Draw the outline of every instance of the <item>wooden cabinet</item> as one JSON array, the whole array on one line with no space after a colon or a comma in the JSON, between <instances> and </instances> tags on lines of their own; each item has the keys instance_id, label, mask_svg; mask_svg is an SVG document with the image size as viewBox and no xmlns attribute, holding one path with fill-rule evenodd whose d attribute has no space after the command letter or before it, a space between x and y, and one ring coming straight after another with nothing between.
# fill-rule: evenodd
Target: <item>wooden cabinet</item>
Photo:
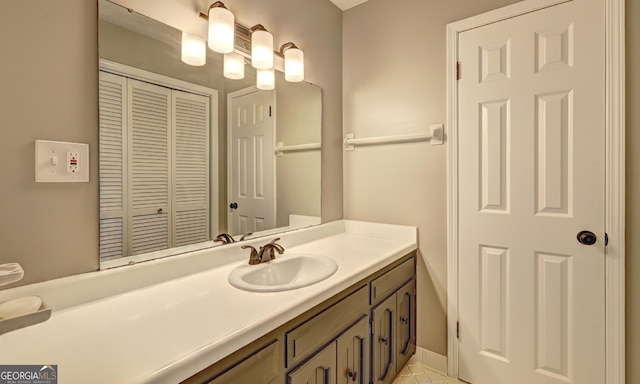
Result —
<instances>
[{"instance_id":1,"label":"wooden cabinet","mask_svg":"<svg viewBox=\"0 0 640 384\"><path fill-rule=\"evenodd\" d=\"M286 333L287 357L287 367L291 367L317 350L321 346L332 340L346 329L356 320L362 316L366 316L369 310L367 285L364 285L353 293L344 298L325 310Z\"/></svg>"},{"instance_id":2,"label":"wooden cabinet","mask_svg":"<svg viewBox=\"0 0 640 384\"><path fill-rule=\"evenodd\" d=\"M287 376L287 384L336 384L337 361L336 354L336 342L334 341L319 352L315 354L312 358L292 371Z\"/></svg>"},{"instance_id":3,"label":"wooden cabinet","mask_svg":"<svg viewBox=\"0 0 640 384\"><path fill-rule=\"evenodd\" d=\"M187 382L192 383L221 384L227 384L250 383L258 382L255 378L260 378L259 382L262 384L281 384L280 372L281 370L278 354L279 350L279 343L276 339L256 349L248 351L243 351L242 356L230 363L222 362L227 367L213 369L209 368L190 378Z\"/></svg>"},{"instance_id":4,"label":"wooden cabinet","mask_svg":"<svg viewBox=\"0 0 640 384\"><path fill-rule=\"evenodd\" d=\"M337 339L337 384L368 384L369 363L370 328L369 316L364 316L355 324Z\"/></svg>"},{"instance_id":5,"label":"wooden cabinet","mask_svg":"<svg viewBox=\"0 0 640 384\"><path fill-rule=\"evenodd\" d=\"M387 384L393 381L398 372L415 352L415 279L411 279L373 308L372 313L372 383L377 384Z\"/></svg>"},{"instance_id":6,"label":"wooden cabinet","mask_svg":"<svg viewBox=\"0 0 640 384\"><path fill-rule=\"evenodd\" d=\"M373 370L373 384L386 384L392 382L396 372L396 345L395 341L396 335L396 296L392 295L375 307L372 311L373 337L372 338Z\"/></svg>"},{"instance_id":7,"label":"wooden cabinet","mask_svg":"<svg viewBox=\"0 0 640 384\"><path fill-rule=\"evenodd\" d=\"M387 384L392 382L401 368L415 351L416 332L415 321L415 252L348 288L344 291L278 328L187 380L182 384L228 384L232 383L289 384Z\"/></svg>"},{"instance_id":8,"label":"wooden cabinet","mask_svg":"<svg viewBox=\"0 0 640 384\"><path fill-rule=\"evenodd\" d=\"M411 356L415 353L416 345L416 296L415 279L407 283L396 292L396 311L397 315L396 328L397 334L396 339L397 367L398 371L405 365Z\"/></svg>"}]
</instances>

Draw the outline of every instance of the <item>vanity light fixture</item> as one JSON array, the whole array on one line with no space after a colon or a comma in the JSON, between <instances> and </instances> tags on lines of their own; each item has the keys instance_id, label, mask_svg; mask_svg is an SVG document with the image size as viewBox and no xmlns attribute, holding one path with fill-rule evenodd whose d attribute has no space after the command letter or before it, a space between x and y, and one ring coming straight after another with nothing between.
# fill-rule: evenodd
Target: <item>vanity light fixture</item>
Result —
<instances>
[{"instance_id":1,"label":"vanity light fixture","mask_svg":"<svg viewBox=\"0 0 640 384\"><path fill-rule=\"evenodd\" d=\"M298 48L293 42L284 43L280 48L280 53L284 58L284 64L285 80L292 82L299 82L304 80L304 60L303 51Z\"/></svg>"},{"instance_id":2,"label":"vanity light fixture","mask_svg":"<svg viewBox=\"0 0 640 384\"><path fill-rule=\"evenodd\" d=\"M208 44L209 48L216 52L223 53L232 53L234 48L235 26L235 18L232 12L225 7L224 3L220 1L217 1L211 5L208 12Z\"/></svg>"},{"instance_id":3,"label":"vanity light fixture","mask_svg":"<svg viewBox=\"0 0 640 384\"><path fill-rule=\"evenodd\" d=\"M200 66L205 65L206 61L206 42L202 39L196 36L191 35L186 32L182 32L181 59L184 63L194 66Z\"/></svg>"},{"instance_id":4,"label":"vanity light fixture","mask_svg":"<svg viewBox=\"0 0 640 384\"><path fill-rule=\"evenodd\" d=\"M274 66L273 35L267 31L265 27L259 24L251 28L252 33L251 36L251 49L252 65L254 68L263 70L272 69Z\"/></svg>"},{"instance_id":5,"label":"vanity light fixture","mask_svg":"<svg viewBox=\"0 0 640 384\"><path fill-rule=\"evenodd\" d=\"M261 90L273 90L275 87L275 76L274 69L273 68L269 69L256 69L256 87Z\"/></svg>"},{"instance_id":6,"label":"vanity light fixture","mask_svg":"<svg viewBox=\"0 0 640 384\"><path fill-rule=\"evenodd\" d=\"M223 69L224 77L230 79L243 79L245 75L245 68L244 57L237 53L233 52L224 55L224 60Z\"/></svg>"}]
</instances>

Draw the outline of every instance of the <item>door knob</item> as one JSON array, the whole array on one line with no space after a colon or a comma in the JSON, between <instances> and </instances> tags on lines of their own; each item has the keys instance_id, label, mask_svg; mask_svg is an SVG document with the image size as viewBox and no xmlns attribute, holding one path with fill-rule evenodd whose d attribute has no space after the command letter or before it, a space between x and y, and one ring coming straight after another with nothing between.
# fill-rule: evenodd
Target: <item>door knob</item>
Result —
<instances>
[{"instance_id":1,"label":"door knob","mask_svg":"<svg viewBox=\"0 0 640 384\"><path fill-rule=\"evenodd\" d=\"M582 231L577 234L577 238L580 243L586 245L592 245L596 243L597 239L597 237L593 232L589 231Z\"/></svg>"},{"instance_id":2,"label":"door knob","mask_svg":"<svg viewBox=\"0 0 640 384\"><path fill-rule=\"evenodd\" d=\"M232 209L236 209L238 208L238 204L234 202L233 201L230 205L231 210Z\"/></svg>"}]
</instances>

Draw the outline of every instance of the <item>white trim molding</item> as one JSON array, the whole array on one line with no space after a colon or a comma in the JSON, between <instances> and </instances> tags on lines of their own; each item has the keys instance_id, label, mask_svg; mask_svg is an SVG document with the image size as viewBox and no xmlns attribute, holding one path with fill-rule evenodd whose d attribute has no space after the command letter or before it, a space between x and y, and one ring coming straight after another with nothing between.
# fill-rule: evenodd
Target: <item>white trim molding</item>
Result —
<instances>
[{"instance_id":1,"label":"white trim molding","mask_svg":"<svg viewBox=\"0 0 640 384\"><path fill-rule=\"evenodd\" d=\"M606 358L606 384L619 384L625 381L625 167L625 0L603 0L605 8L605 54L606 58L605 73L606 82L605 86L606 184L605 209L606 213L605 226L609 242L606 248L605 266ZM460 33L471 29L570 1L580 0L528 0L449 24L447 30L447 123L449 131L447 169L448 177L448 357L448 376L458 377L458 344L457 340L458 294L458 140L456 64L458 60L458 38Z\"/></svg>"},{"instance_id":2,"label":"white trim molding","mask_svg":"<svg viewBox=\"0 0 640 384\"><path fill-rule=\"evenodd\" d=\"M606 248L605 304L606 384L626 383L625 348L625 134L626 130L625 113L626 106L625 97L625 0L605 0L605 35L605 94L606 107L605 112L606 170L606 206L605 227L609 242Z\"/></svg>"}]
</instances>

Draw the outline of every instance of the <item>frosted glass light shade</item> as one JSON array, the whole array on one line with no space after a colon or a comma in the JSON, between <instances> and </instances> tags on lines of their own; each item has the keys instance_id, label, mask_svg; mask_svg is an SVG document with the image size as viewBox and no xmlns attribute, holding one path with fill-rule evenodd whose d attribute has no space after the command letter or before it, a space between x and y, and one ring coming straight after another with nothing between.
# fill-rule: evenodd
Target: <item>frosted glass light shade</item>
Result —
<instances>
[{"instance_id":1,"label":"frosted glass light shade","mask_svg":"<svg viewBox=\"0 0 640 384\"><path fill-rule=\"evenodd\" d=\"M275 87L275 76L274 69L258 69L256 75L256 80L257 78L256 84L257 88L263 90L273 90Z\"/></svg>"},{"instance_id":2,"label":"frosted glass light shade","mask_svg":"<svg viewBox=\"0 0 640 384\"><path fill-rule=\"evenodd\" d=\"M205 65L206 61L206 44L204 40L196 36L191 35L185 32L182 32L181 59L184 63L194 66L200 66Z\"/></svg>"},{"instance_id":3,"label":"frosted glass light shade","mask_svg":"<svg viewBox=\"0 0 640 384\"><path fill-rule=\"evenodd\" d=\"M232 52L224 55L224 77L231 79L243 79L245 75L244 57L236 53Z\"/></svg>"},{"instance_id":4,"label":"frosted glass light shade","mask_svg":"<svg viewBox=\"0 0 640 384\"><path fill-rule=\"evenodd\" d=\"M252 47L252 66L257 69L270 69L274 67L273 40L272 34L267 31L261 30L257 30L252 33L251 41Z\"/></svg>"},{"instance_id":5,"label":"frosted glass light shade","mask_svg":"<svg viewBox=\"0 0 640 384\"><path fill-rule=\"evenodd\" d=\"M231 53L234 48L235 19L233 13L227 9L222 7L214 7L209 10L208 18L208 44L209 48L216 52L223 53Z\"/></svg>"},{"instance_id":6,"label":"frosted glass light shade","mask_svg":"<svg viewBox=\"0 0 640 384\"><path fill-rule=\"evenodd\" d=\"M304 80L304 58L303 53L300 49L296 48L291 48L284 51L284 58L285 80L292 82L299 82Z\"/></svg>"}]
</instances>

